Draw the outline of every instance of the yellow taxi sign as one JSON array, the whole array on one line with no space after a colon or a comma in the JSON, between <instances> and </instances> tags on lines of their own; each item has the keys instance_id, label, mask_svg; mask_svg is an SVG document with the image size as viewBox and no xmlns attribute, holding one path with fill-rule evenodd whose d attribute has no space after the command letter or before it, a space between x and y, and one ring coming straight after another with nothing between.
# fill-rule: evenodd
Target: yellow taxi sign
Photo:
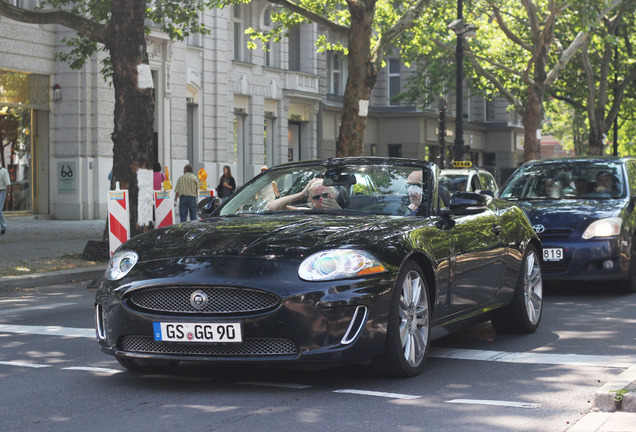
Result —
<instances>
[{"instance_id":1,"label":"yellow taxi sign","mask_svg":"<svg viewBox=\"0 0 636 432\"><path fill-rule=\"evenodd\" d=\"M472 162L470 161L453 161L452 163L452 167L455 168L471 168L472 166Z\"/></svg>"}]
</instances>

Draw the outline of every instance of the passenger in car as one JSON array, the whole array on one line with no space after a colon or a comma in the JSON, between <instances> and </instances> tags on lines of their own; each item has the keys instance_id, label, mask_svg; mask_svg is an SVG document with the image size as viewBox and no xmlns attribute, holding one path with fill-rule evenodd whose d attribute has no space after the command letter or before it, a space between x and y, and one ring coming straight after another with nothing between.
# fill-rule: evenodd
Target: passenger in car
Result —
<instances>
[{"instance_id":1,"label":"passenger in car","mask_svg":"<svg viewBox=\"0 0 636 432\"><path fill-rule=\"evenodd\" d=\"M602 171L597 174L597 178L595 191L605 194L616 194L619 192L617 187L617 183L615 177L610 173L606 171Z\"/></svg>"},{"instance_id":2,"label":"passenger in car","mask_svg":"<svg viewBox=\"0 0 636 432\"><path fill-rule=\"evenodd\" d=\"M552 178L549 178L544 181L545 196L552 197L559 197L562 195L563 187L560 182L556 179Z\"/></svg>"},{"instance_id":3,"label":"passenger in car","mask_svg":"<svg viewBox=\"0 0 636 432\"><path fill-rule=\"evenodd\" d=\"M591 191L590 184L585 178L578 178L574 180L575 191L575 195L576 197L580 197L590 192Z\"/></svg>"}]
</instances>

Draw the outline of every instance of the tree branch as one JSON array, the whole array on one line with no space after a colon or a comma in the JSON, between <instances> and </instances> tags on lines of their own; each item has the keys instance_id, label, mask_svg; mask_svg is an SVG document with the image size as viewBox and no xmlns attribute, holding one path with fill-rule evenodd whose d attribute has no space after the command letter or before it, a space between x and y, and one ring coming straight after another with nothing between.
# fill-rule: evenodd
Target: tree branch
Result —
<instances>
[{"instance_id":1,"label":"tree branch","mask_svg":"<svg viewBox=\"0 0 636 432\"><path fill-rule=\"evenodd\" d=\"M338 34L346 36L349 31L349 27L343 26L321 15L315 13L299 5L288 0L266 0L270 3L277 4L320 25L325 27Z\"/></svg>"},{"instance_id":2,"label":"tree branch","mask_svg":"<svg viewBox=\"0 0 636 432\"><path fill-rule=\"evenodd\" d=\"M605 130L609 130L610 125L616 118L620 110L620 106L622 102L626 95L626 90L636 79L636 65L632 65L630 69L629 73L625 78L620 84L617 89L616 96L609 111L606 116L605 121Z\"/></svg>"},{"instance_id":3,"label":"tree branch","mask_svg":"<svg viewBox=\"0 0 636 432\"><path fill-rule=\"evenodd\" d=\"M422 12L427 5L431 3L431 0L420 0L410 8L385 32L381 36L376 46L373 50L371 58L377 58L376 62L382 60L377 57L377 53L385 52L387 47L407 30L413 27L416 20L421 16Z\"/></svg>"},{"instance_id":4,"label":"tree branch","mask_svg":"<svg viewBox=\"0 0 636 432\"><path fill-rule=\"evenodd\" d=\"M53 10L27 10L11 5L5 0L0 0L0 15L11 19L20 22L32 24L57 24L62 25L76 31L81 35L100 43L105 44L106 38L106 24L102 24L71 13L67 11L57 9Z\"/></svg>"},{"instance_id":5,"label":"tree branch","mask_svg":"<svg viewBox=\"0 0 636 432\"><path fill-rule=\"evenodd\" d=\"M491 4L492 9L499 27L510 40L529 52L532 52L532 47L511 31L503 19L501 12L499 7L494 4Z\"/></svg>"},{"instance_id":6,"label":"tree branch","mask_svg":"<svg viewBox=\"0 0 636 432\"><path fill-rule=\"evenodd\" d=\"M555 82L558 77L558 75L567 65L571 59L582 45L588 38L590 30L583 32L579 32L573 41L567 49L563 51L562 55L554 66L549 72L546 79L545 84L549 86ZM590 23L590 28L594 27L599 21L619 4L621 3L621 0L613 0L598 16L594 22Z\"/></svg>"}]
</instances>

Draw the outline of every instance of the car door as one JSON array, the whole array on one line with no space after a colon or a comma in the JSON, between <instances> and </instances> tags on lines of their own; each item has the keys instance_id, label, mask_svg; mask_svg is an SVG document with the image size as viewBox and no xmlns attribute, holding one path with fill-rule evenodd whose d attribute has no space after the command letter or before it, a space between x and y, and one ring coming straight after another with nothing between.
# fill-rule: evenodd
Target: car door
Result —
<instances>
[{"instance_id":1,"label":"car door","mask_svg":"<svg viewBox=\"0 0 636 432\"><path fill-rule=\"evenodd\" d=\"M501 228L498 222L498 217L491 205L487 205L486 210L477 214L456 216L452 217L455 223L451 231L453 238L453 246L450 259L451 264L450 303L453 312L458 312L484 303L493 297L503 282L505 266L505 248L500 239Z\"/></svg>"}]
</instances>

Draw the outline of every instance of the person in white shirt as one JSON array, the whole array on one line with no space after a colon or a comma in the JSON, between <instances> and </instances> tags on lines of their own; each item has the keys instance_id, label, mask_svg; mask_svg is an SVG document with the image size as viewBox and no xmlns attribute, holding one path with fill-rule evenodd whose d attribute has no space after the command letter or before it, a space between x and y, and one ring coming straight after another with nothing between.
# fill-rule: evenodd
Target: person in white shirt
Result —
<instances>
[{"instance_id":1,"label":"person in white shirt","mask_svg":"<svg viewBox=\"0 0 636 432\"><path fill-rule=\"evenodd\" d=\"M5 218L3 212L4 203L11 184L9 174L6 168L0 165L0 235L5 235L7 227Z\"/></svg>"}]
</instances>

